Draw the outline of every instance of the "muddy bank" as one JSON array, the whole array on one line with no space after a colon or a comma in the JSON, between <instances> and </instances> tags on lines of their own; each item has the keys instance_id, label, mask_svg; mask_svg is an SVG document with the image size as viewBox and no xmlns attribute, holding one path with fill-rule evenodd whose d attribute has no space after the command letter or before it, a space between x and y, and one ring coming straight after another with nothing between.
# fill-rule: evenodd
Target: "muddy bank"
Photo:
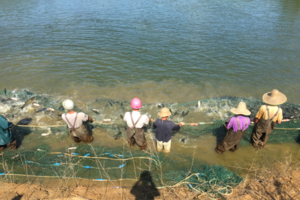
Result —
<instances>
[{"instance_id":1,"label":"muddy bank","mask_svg":"<svg viewBox=\"0 0 300 200\"><path fill-rule=\"evenodd\" d=\"M91 186L63 187L65 186L58 187L50 186L46 184L41 185L28 183L22 184L9 183L5 182L0 182L1 189L0 192L1 199L14 200L27 200L32 199L49 200L47 199L64 200L68 199L75 200L85 200L108 199L114 199L118 200L122 199L131 200L137 200L141 199L148 200L153 199L176 200L185 200L200 199L205 200L211 199L205 195L201 195L184 187L157 190L154 198L150 190L141 191L138 195L132 193L132 188L124 187L114 187L106 186L102 187L90 185ZM272 170L272 175L268 174L260 175L256 177L249 178L237 187L234 190L233 194L225 197L225 199L241 200L247 200L262 199L266 200L283 199L291 199L296 200L300 199L300 190L299 186L300 182L300 170L296 169L284 171L277 170L277 171ZM218 199L224 199L221 197Z\"/></svg>"}]
</instances>

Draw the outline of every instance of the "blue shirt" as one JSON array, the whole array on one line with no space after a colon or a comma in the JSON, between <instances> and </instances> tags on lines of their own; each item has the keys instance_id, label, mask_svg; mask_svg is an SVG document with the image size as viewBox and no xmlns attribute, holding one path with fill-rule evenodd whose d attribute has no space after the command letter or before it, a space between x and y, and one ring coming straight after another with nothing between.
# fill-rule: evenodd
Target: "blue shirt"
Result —
<instances>
[{"instance_id":1,"label":"blue shirt","mask_svg":"<svg viewBox=\"0 0 300 200\"><path fill-rule=\"evenodd\" d=\"M156 136L157 140L160 141L165 142L169 142L169 140L171 140L172 131L175 130L180 130L180 126L175 124L174 122L168 120L162 121L162 119L156 119L154 123L153 122L153 127L157 129Z\"/></svg>"},{"instance_id":2,"label":"blue shirt","mask_svg":"<svg viewBox=\"0 0 300 200\"><path fill-rule=\"evenodd\" d=\"M0 145L5 145L13 141L13 137L11 131L8 129L14 125L10 122L8 122L6 118L4 118L1 114L0 117Z\"/></svg>"}]
</instances>

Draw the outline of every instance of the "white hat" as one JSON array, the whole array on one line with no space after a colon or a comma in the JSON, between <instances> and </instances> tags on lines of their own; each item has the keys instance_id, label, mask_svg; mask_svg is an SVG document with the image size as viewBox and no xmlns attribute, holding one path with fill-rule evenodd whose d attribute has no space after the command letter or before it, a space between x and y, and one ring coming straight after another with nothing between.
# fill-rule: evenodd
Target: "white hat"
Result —
<instances>
[{"instance_id":1,"label":"white hat","mask_svg":"<svg viewBox=\"0 0 300 200\"><path fill-rule=\"evenodd\" d=\"M68 99L66 100L62 103L63 107L67 110L71 110L74 109L74 102L72 100Z\"/></svg>"}]
</instances>

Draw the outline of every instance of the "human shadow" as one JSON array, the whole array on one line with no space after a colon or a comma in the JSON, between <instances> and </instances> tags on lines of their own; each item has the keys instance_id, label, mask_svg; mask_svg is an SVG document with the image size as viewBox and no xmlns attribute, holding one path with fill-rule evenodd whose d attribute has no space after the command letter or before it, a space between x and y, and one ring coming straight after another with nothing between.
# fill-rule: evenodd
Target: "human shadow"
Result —
<instances>
[{"instance_id":1,"label":"human shadow","mask_svg":"<svg viewBox=\"0 0 300 200\"><path fill-rule=\"evenodd\" d=\"M295 140L296 140L296 143L300 144L300 131L298 131L299 134L298 135Z\"/></svg>"},{"instance_id":2,"label":"human shadow","mask_svg":"<svg viewBox=\"0 0 300 200\"><path fill-rule=\"evenodd\" d=\"M135 184L131 190L130 193L134 195L135 196L135 200L154 200L154 197L160 196L160 192L159 191L156 187L153 181L152 182L152 177L150 171L143 171L140 176L140 178Z\"/></svg>"},{"instance_id":3,"label":"human shadow","mask_svg":"<svg viewBox=\"0 0 300 200\"><path fill-rule=\"evenodd\" d=\"M30 128L28 127L22 127L18 125L27 125L33 120L30 118L25 118L21 120L16 124L16 125L11 128L11 132L13 136L16 141L17 145L17 149L20 145L21 147L22 141L23 141L25 136L30 134L32 132Z\"/></svg>"},{"instance_id":4,"label":"human shadow","mask_svg":"<svg viewBox=\"0 0 300 200\"><path fill-rule=\"evenodd\" d=\"M221 127L215 129L214 131L213 129L213 135L216 136L216 146L217 146L222 142L226 135L227 131L227 130L224 126L223 124L222 126L219 126Z\"/></svg>"},{"instance_id":5,"label":"human shadow","mask_svg":"<svg viewBox=\"0 0 300 200\"><path fill-rule=\"evenodd\" d=\"M18 194L17 196L11 199L12 200L21 200L23 196L24 195L20 195Z\"/></svg>"}]
</instances>

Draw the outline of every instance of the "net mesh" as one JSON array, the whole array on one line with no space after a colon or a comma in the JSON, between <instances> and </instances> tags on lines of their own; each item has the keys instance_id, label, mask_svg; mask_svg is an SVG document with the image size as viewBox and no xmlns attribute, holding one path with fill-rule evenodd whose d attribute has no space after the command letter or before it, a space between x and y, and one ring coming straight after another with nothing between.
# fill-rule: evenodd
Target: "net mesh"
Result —
<instances>
[{"instance_id":1,"label":"net mesh","mask_svg":"<svg viewBox=\"0 0 300 200\"><path fill-rule=\"evenodd\" d=\"M21 140L28 135L37 135L31 141L37 145L27 149L23 144L16 152L5 151L0 158L0 173L5 177L13 174L28 177L34 176L59 178L64 177L70 177L86 179L94 181L121 180L138 180L140 174L144 169L152 172L153 179L156 184L165 187L170 187L183 185L200 193L207 193L213 196L226 195L232 193L232 188L241 182L242 178L222 166L216 165L210 166L196 160L192 169L186 163L191 163L193 158L176 154L167 157L163 154L152 151L131 151L127 145L120 147L115 147L81 144L72 149L65 148L55 152L44 142L40 139L40 135L57 135L59 140L65 140L68 136L66 124L61 119L63 108L60 101L52 97L34 94L26 90L15 92L4 90L0 92L1 104L1 114L18 125L11 129L15 137ZM241 101L245 101L251 113L252 119L263 102L259 100L250 98L226 97L220 97L185 103L160 103L143 105L142 113L155 116L162 107L169 107L172 113L171 120L177 122L184 121L190 123L196 123L197 126L184 125L180 131L172 133L184 136L181 142L185 143L188 139L199 140L208 135L214 135L220 142L224 137L227 131L223 125L231 116L229 110ZM121 137L126 138L126 126L122 119L125 112L130 110L130 102L116 101L109 99L98 99L87 104L87 109L76 107L75 111L83 111L95 119L94 128L105 131L108 135L117 139ZM269 138L270 143L294 142L299 140L300 130L300 105L286 103L281 106L285 118L291 120L278 125ZM253 126L252 124L247 130L240 145L250 145ZM25 101L35 96L36 102L41 105L37 107L30 105L23 110L19 108L26 102ZM155 131L150 124L145 129L146 134L154 135ZM210 121L199 122L197 116L203 116ZM106 118L111 118L110 122L102 122ZM55 111L48 109L52 107Z\"/></svg>"}]
</instances>

